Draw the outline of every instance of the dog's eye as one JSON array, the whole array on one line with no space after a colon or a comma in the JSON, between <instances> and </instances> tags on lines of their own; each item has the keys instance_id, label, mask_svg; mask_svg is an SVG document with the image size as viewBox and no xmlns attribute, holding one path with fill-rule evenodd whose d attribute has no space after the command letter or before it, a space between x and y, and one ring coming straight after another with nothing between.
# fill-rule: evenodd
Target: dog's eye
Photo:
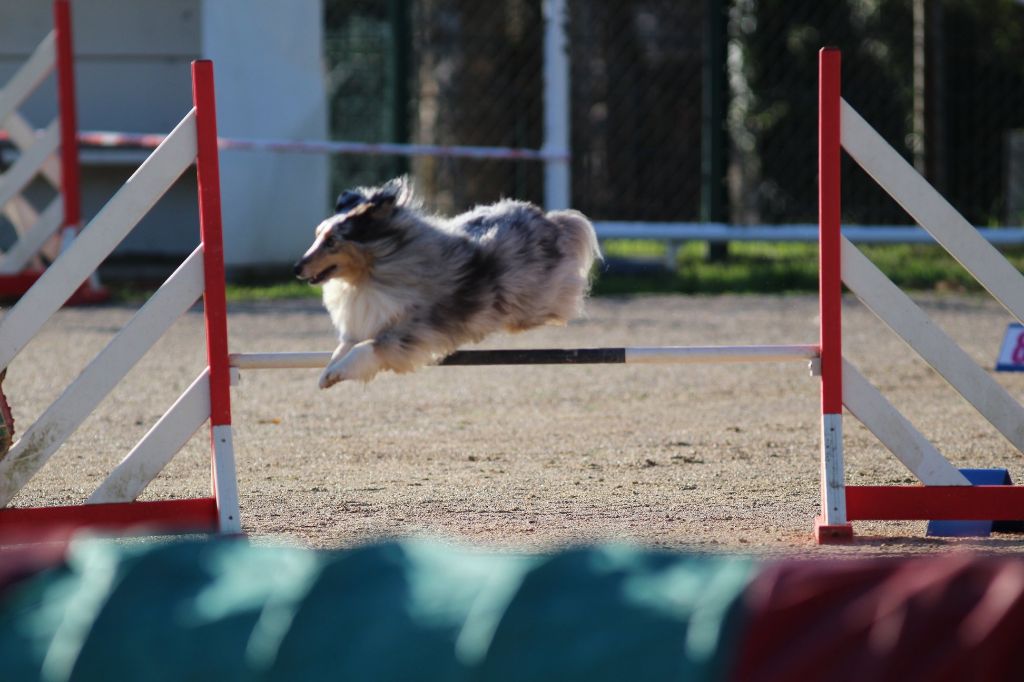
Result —
<instances>
[{"instance_id":1,"label":"dog's eye","mask_svg":"<svg viewBox=\"0 0 1024 682\"><path fill-rule=\"evenodd\" d=\"M326 237L323 243L325 247L330 248L334 247L337 243L337 239L332 235L327 237Z\"/></svg>"}]
</instances>

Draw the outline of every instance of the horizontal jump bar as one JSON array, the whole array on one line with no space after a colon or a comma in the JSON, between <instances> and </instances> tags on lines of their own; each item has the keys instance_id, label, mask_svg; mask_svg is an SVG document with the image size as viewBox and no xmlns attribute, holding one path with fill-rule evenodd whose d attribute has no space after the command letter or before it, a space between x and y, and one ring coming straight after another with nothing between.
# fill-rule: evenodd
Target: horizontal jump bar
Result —
<instances>
[{"instance_id":1,"label":"horizontal jump bar","mask_svg":"<svg viewBox=\"0 0 1024 682\"><path fill-rule=\"evenodd\" d=\"M751 345L747 346L687 346L508 350L476 350L456 351L438 364L450 366L557 364L714 364L729 363L807 361L819 357L819 348L815 345ZM230 365L239 369L274 369L323 368L330 360L331 352L277 352L273 353L236 353L229 356Z\"/></svg>"}]
</instances>

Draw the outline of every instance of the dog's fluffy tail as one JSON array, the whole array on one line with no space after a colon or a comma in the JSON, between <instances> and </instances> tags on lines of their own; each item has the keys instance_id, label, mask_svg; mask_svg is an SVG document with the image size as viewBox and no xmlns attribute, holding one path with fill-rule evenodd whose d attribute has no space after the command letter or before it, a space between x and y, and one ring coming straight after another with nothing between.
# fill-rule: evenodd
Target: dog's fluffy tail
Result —
<instances>
[{"instance_id":1,"label":"dog's fluffy tail","mask_svg":"<svg viewBox=\"0 0 1024 682\"><path fill-rule=\"evenodd\" d=\"M589 278L595 260L603 260L595 229L589 220L581 212L574 210L560 210L547 213L547 218L560 227L559 243L562 248L579 266L579 275L585 279Z\"/></svg>"}]
</instances>

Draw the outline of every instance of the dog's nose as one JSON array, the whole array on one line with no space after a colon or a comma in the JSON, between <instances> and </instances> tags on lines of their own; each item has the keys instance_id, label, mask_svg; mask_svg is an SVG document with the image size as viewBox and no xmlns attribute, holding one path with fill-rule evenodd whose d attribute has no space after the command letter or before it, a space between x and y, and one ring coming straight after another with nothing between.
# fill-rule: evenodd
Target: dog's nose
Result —
<instances>
[{"instance_id":1,"label":"dog's nose","mask_svg":"<svg viewBox=\"0 0 1024 682\"><path fill-rule=\"evenodd\" d=\"M301 276L303 264L301 260L294 265L293 270L293 274L297 277Z\"/></svg>"}]
</instances>

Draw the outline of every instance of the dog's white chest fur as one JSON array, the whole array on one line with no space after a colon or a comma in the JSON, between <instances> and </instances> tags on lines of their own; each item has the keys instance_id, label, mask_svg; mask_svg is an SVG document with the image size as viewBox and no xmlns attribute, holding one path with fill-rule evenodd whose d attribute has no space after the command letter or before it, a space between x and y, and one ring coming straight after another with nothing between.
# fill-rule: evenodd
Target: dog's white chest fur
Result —
<instances>
[{"instance_id":1,"label":"dog's white chest fur","mask_svg":"<svg viewBox=\"0 0 1024 682\"><path fill-rule=\"evenodd\" d=\"M323 302L339 334L339 340L355 343L375 337L382 329L402 316L406 308L403 302L373 287L354 287L341 280L335 279L325 283L323 289Z\"/></svg>"}]
</instances>

